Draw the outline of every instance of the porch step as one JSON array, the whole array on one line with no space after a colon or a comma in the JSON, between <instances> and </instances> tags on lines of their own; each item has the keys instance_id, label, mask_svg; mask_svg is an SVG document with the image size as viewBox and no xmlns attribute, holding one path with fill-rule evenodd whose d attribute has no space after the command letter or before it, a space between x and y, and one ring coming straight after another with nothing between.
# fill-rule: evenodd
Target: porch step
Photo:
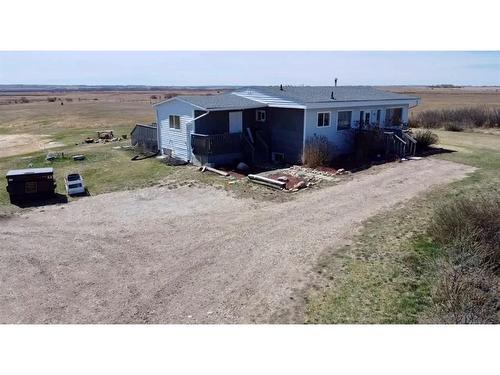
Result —
<instances>
[{"instance_id":1,"label":"porch step","mask_svg":"<svg viewBox=\"0 0 500 375\"><path fill-rule=\"evenodd\" d=\"M402 158L409 156L414 156L416 152L416 148L417 142L412 136L405 131L401 131L399 135L392 131L384 131L385 142L385 146L386 154L394 154Z\"/></svg>"}]
</instances>

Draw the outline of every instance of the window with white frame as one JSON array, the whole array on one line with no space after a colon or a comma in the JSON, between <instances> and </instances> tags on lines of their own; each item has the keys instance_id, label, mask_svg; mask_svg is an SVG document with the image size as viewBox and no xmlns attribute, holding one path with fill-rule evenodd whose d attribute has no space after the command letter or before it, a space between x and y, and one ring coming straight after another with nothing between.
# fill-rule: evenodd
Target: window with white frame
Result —
<instances>
[{"instance_id":1,"label":"window with white frame","mask_svg":"<svg viewBox=\"0 0 500 375\"><path fill-rule=\"evenodd\" d=\"M352 111L339 111L338 113L337 130L341 130L350 129L351 127Z\"/></svg>"},{"instance_id":2,"label":"window with white frame","mask_svg":"<svg viewBox=\"0 0 500 375\"><path fill-rule=\"evenodd\" d=\"M256 121L261 122L265 122L266 120L266 111L264 110L256 110Z\"/></svg>"},{"instance_id":3,"label":"window with white frame","mask_svg":"<svg viewBox=\"0 0 500 375\"><path fill-rule=\"evenodd\" d=\"M320 127L326 127L330 126L330 112L318 112L317 117L317 126Z\"/></svg>"},{"instance_id":4,"label":"window with white frame","mask_svg":"<svg viewBox=\"0 0 500 375\"><path fill-rule=\"evenodd\" d=\"M180 116L176 115L169 115L169 127L175 129L180 129Z\"/></svg>"}]
</instances>

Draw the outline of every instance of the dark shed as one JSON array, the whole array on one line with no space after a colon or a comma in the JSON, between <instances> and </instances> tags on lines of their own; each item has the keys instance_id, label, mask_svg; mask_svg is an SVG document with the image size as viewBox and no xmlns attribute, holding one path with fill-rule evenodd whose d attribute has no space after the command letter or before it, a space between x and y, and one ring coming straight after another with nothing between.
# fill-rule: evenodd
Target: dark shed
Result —
<instances>
[{"instance_id":1,"label":"dark shed","mask_svg":"<svg viewBox=\"0 0 500 375\"><path fill-rule=\"evenodd\" d=\"M137 146L142 148L147 151L153 152L157 152L158 148L157 133L157 129L156 124L136 124L134 128L131 133L131 142L132 146Z\"/></svg>"},{"instance_id":2,"label":"dark shed","mask_svg":"<svg viewBox=\"0 0 500 375\"><path fill-rule=\"evenodd\" d=\"M11 170L6 173L7 182L7 189L12 203L44 197L52 195L55 193L56 184L53 175L53 168L32 168L28 169Z\"/></svg>"}]
</instances>

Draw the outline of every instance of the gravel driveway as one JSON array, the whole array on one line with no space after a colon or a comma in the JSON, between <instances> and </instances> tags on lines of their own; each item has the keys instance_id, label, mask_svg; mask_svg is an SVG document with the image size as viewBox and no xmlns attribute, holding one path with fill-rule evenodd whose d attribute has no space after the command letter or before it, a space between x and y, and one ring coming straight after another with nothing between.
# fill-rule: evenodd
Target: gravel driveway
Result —
<instances>
[{"instance_id":1,"label":"gravel driveway","mask_svg":"<svg viewBox=\"0 0 500 375\"><path fill-rule=\"evenodd\" d=\"M332 187L298 193L297 199L283 203L262 202L234 198L224 191L209 187L183 187L171 190L165 187L156 187L84 198L68 204L38 208L13 218L0 220L0 323L235 323L300 321L300 314L282 313L291 310L301 311L300 292L307 284L312 268L320 255L327 247L344 244L359 228L362 221L379 212L411 198L435 185L447 183L461 178L474 169L463 165L430 158L424 160L374 167Z\"/></svg>"}]
</instances>

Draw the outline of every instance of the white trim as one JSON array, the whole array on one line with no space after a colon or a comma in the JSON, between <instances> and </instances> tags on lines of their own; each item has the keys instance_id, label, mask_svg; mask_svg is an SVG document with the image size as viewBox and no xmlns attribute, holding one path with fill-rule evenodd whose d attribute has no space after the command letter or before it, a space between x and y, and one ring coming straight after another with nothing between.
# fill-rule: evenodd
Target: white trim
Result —
<instances>
[{"instance_id":1,"label":"white trim","mask_svg":"<svg viewBox=\"0 0 500 375\"><path fill-rule=\"evenodd\" d=\"M331 125L332 120L331 115L331 111L320 111L316 112L317 116L316 121L316 127L319 128L323 128L330 127ZM329 125L323 125L319 126L318 123L320 113L321 114L329 114L328 118L329 119L328 124ZM324 116L323 119L324 121Z\"/></svg>"},{"instance_id":2,"label":"white trim","mask_svg":"<svg viewBox=\"0 0 500 375\"><path fill-rule=\"evenodd\" d=\"M181 130L182 125L181 122L181 115L171 114L168 115L169 125L169 129L180 130ZM178 117L179 121L178 120L179 126L178 128L174 126L173 128L171 125L171 117Z\"/></svg>"},{"instance_id":3,"label":"white trim","mask_svg":"<svg viewBox=\"0 0 500 375\"><path fill-rule=\"evenodd\" d=\"M156 120L157 128L157 142L158 150L160 150L160 152L163 156L163 151L161 147L161 125L159 121L158 110L159 109L155 108L154 107Z\"/></svg>"},{"instance_id":4,"label":"white trim","mask_svg":"<svg viewBox=\"0 0 500 375\"><path fill-rule=\"evenodd\" d=\"M194 110L192 116L193 118L187 123L193 122L193 123L197 120L209 114L212 111L208 111L208 109L205 113L195 118L194 115Z\"/></svg>"}]
</instances>

